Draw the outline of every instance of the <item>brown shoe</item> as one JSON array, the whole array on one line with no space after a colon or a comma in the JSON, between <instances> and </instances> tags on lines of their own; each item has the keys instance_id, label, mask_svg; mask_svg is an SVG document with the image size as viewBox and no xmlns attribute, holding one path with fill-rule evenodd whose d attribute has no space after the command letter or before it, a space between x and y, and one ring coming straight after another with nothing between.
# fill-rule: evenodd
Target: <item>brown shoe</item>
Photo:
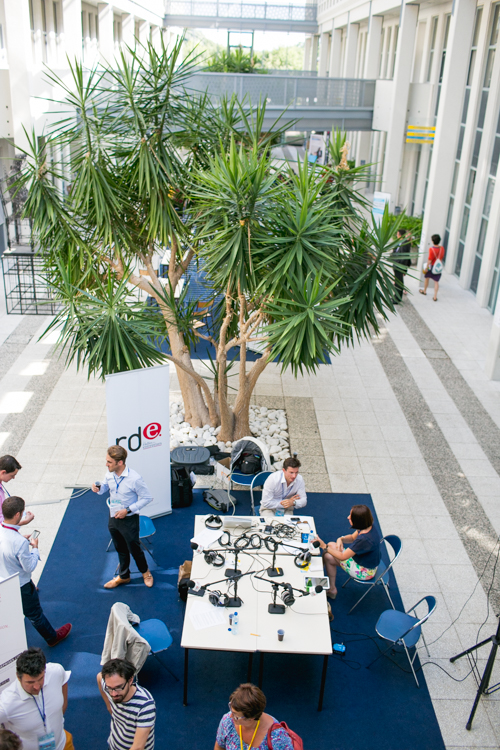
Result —
<instances>
[{"instance_id":1,"label":"brown shoe","mask_svg":"<svg viewBox=\"0 0 500 750\"><path fill-rule=\"evenodd\" d=\"M130 577L126 579L124 579L119 576L118 576L104 584L104 588L107 589L112 589L117 587L123 584L126 584L130 582Z\"/></svg>"},{"instance_id":2,"label":"brown shoe","mask_svg":"<svg viewBox=\"0 0 500 750\"><path fill-rule=\"evenodd\" d=\"M148 570L147 572L143 574L144 581L145 585L149 588L153 586L154 580L152 575L150 571Z\"/></svg>"}]
</instances>

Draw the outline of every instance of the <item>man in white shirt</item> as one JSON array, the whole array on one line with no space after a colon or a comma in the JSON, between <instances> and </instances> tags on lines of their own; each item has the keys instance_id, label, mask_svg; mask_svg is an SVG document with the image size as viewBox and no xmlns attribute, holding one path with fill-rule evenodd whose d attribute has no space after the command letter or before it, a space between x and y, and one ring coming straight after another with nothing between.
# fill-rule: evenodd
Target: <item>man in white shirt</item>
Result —
<instances>
[{"instance_id":1,"label":"man in white shirt","mask_svg":"<svg viewBox=\"0 0 500 750\"><path fill-rule=\"evenodd\" d=\"M307 499L303 477L299 474L300 462L296 457L290 457L284 461L282 471L278 471L271 474L264 483L260 508L260 514L265 517L274 517L278 515L292 515L299 509L305 507Z\"/></svg>"},{"instance_id":2,"label":"man in white shirt","mask_svg":"<svg viewBox=\"0 0 500 750\"><path fill-rule=\"evenodd\" d=\"M31 574L36 567L40 559L38 548L38 538L28 541L19 531L20 522L25 508L25 503L22 498L15 496L10 496L3 502L4 519L0 526L0 579L7 578L17 573L19 578L23 612L41 636L45 639L49 646L55 646L70 634L72 626L69 622L55 631L42 610L37 590L31 579Z\"/></svg>"},{"instance_id":3,"label":"man in white shirt","mask_svg":"<svg viewBox=\"0 0 500 750\"><path fill-rule=\"evenodd\" d=\"M71 734L64 731L64 715L67 705L68 680L72 674L57 663L47 663L43 651L38 648L30 648L20 654L16 662L17 680L4 689L0 696L0 723L19 736L22 741L23 750L44 750L44 748L56 750L74 750Z\"/></svg>"},{"instance_id":4,"label":"man in white shirt","mask_svg":"<svg viewBox=\"0 0 500 750\"><path fill-rule=\"evenodd\" d=\"M93 484L92 489L95 493L102 494L109 490L110 495L109 500L110 515L108 526L114 545L119 557L119 575L104 584L104 588L110 589L130 582L130 555L134 559L147 587L153 587L153 577L150 571L139 539L140 523L139 513L141 509L151 502L153 498L142 477L135 471L126 466L127 451L121 445L113 445L108 448L106 459L106 464L108 471L104 480L100 485Z\"/></svg>"},{"instance_id":5,"label":"man in white shirt","mask_svg":"<svg viewBox=\"0 0 500 750\"><path fill-rule=\"evenodd\" d=\"M3 518L2 506L5 499L11 495L4 485L16 477L18 471L22 468L19 462L13 456L5 455L0 458L0 523L2 522ZM29 511L26 511L19 525L21 526L30 523L34 518L34 514Z\"/></svg>"}]
</instances>

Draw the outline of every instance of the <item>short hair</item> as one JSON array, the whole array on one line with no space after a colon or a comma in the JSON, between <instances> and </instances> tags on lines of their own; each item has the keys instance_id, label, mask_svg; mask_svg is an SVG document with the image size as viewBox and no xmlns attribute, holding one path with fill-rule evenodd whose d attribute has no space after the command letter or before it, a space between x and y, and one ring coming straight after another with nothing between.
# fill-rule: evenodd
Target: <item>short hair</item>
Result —
<instances>
[{"instance_id":1,"label":"short hair","mask_svg":"<svg viewBox=\"0 0 500 750\"><path fill-rule=\"evenodd\" d=\"M7 473L11 473L22 468L21 464L17 460L17 459L10 455L5 455L0 458L0 471L4 471Z\"/></svg>"},{"instance_id":2,"label":"short hair","mask_svg":"<svg viewBox=\"0 0 500 750\"><path fill-rule=\"evenodd\" d=\"M0 750L22 750L22 743L20 738L15 734L9 730L5 729L0 729Z\"/></svg>"},{"instance_id":3,"label":"short hair","mask_svg":"<svg viewBox=\"0 0 500 750\"><path fill-rule=\"evenodd\" d=\"M25 675L32 677L36 677L43 673L46 667L46 658L44 653L41 648L35 647L30 647L30 648L22 652L17 659L16 664L16 672L18 676Z\"/></svg>"},{"instance_id":4,"label":"short hair","mask_svg":"<svg viewBox=\"0 0 500 750\"><path fill-rule=\"evenodd\" d=\"M397 235L403 235L405 234L407 230L400 228L397 231Z\"/></svg>"},{"instance_id":5,"label":"short hair","mask_svg":"<svg viewBox=\"0 0 500 750\"><path fill-rule=\"evenodd\" d=\"M243 683L230 696L229 701L231 708L242 713L245 718L259 720L262 715L266 706L266 697L260 688L251 683Z\"/></svg>"},{"instance_id":6,"label":"short hair","mask_svg":"<svg viewBox=\"0 0 500 750\"><path fill-rule=\"evenodd\" d=\"M295 457L290 457L285 459L283 463L283 467L284 469L289 468L300 468L301 464L299 460Z\"/></svg>"},{"instance_id":7,"label":"short hair","mask_svg":"<svg viewBox=\"0 0 500 750\"><path fill-rule=\"evenodd\" d=\"M16 514L20 512L24 512L25 506L25 501L21 497L15 496L11 496L6 498L3 502L2 507L2 511L4 518L11 520Z\"/></svg>"},{"instance_id":8,"label":"short hair","mask_svg":"<svg viewBox=\"0 0 500 750\"><path fill-rule=\"evenodd\" d=\"M368 528L373 525L373 517L370 508L362 504L354 505L351 509L351 524L353 528L360 531Z\"/></svg>"},{"instance_id":9,"label":"short hair","mask_svg":"<svg viewBox=\"0 0 500 750\"><path fill-rule=\"evenodd\" d=\"M104 680L106 676L118 675L128 682L128 681L135 676L136 670L133 664L127 660L118 658L108 660L101 668L101 675Z\"/></svg>"},{"instance_id":10,"label":"short hair","mask_svg":"<svg viewBox=\"0 0 500 750\"><path fill-rule=\"evenodd\" d=\"M431 239L434 245L439 245L441 238L439 234L433 234L431 237Z\"/></svg>"},{"instance_id":11,"label":"short hair","mask_svg":"<svg viewBox=\"0 0 500 750\"><path fill-rule=\"evenodd\" d=\"M125 462L128 454L126 449L119 445L113 445L108 448L107 453L113 460L117 461L121 461Z\"/></svg>"}]
</instances>

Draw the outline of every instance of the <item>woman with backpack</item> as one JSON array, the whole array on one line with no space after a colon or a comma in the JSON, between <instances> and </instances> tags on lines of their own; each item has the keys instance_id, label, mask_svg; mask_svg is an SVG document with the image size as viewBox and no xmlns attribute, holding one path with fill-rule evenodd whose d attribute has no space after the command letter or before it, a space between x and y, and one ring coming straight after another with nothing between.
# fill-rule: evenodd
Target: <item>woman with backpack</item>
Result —
<instances>
[{"instance_id":1,"label":"woman with backpack","mask_svg":"<svg viewBox=\"0 0 500 750\"><path fill-rule=\"evenodd\" d=\"M434 234L431 238L433 243L429 250L428 259L423 268L425 274L424 289L419 289L419 293L426 295L430 278L434 281L434 293L433 300L437 302L437 295L439 287L439 283L443 268L443 262L445 254L445 248L440 245L441 238L439 234Z\"/></svg>"},{"instance_id":2,"label":"woman with backpack","mask_svg":"<svg viewBox=\"0 0 500 750\"><path fill-rule=\"evenodd\" d=\"M304 747L299 737L289 729L284 723L278 724L275 718L264 712L266 705L266 697L260 689L251 683L246 683L239 686L231 695L229 701L229 712L222 717L218 730L214 750L298 750Z\"/></svg>"}]
</instances>

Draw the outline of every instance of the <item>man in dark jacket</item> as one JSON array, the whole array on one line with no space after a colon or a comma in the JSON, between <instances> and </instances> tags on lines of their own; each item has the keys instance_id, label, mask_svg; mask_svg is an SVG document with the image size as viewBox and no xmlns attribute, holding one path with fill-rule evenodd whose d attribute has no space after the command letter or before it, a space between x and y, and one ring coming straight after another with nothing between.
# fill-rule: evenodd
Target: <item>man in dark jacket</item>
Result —
<instances>
[{"instance_id":1,"label":"man in dark jacket","mask_svg":"<svg viewBox=\"0 0 500 750\"><path fill-rule=\"evenodd\" d=\"M397 236L399 243L393 251L394 274L395 292L393 302L396 304L400 303L402 299L405 281L405 276L409 267L411 266L411 260L410 256L411 250L411 242L409 238L405 238L405 231L401 229L397 231Z\"/></svg>"}]
</instances>

